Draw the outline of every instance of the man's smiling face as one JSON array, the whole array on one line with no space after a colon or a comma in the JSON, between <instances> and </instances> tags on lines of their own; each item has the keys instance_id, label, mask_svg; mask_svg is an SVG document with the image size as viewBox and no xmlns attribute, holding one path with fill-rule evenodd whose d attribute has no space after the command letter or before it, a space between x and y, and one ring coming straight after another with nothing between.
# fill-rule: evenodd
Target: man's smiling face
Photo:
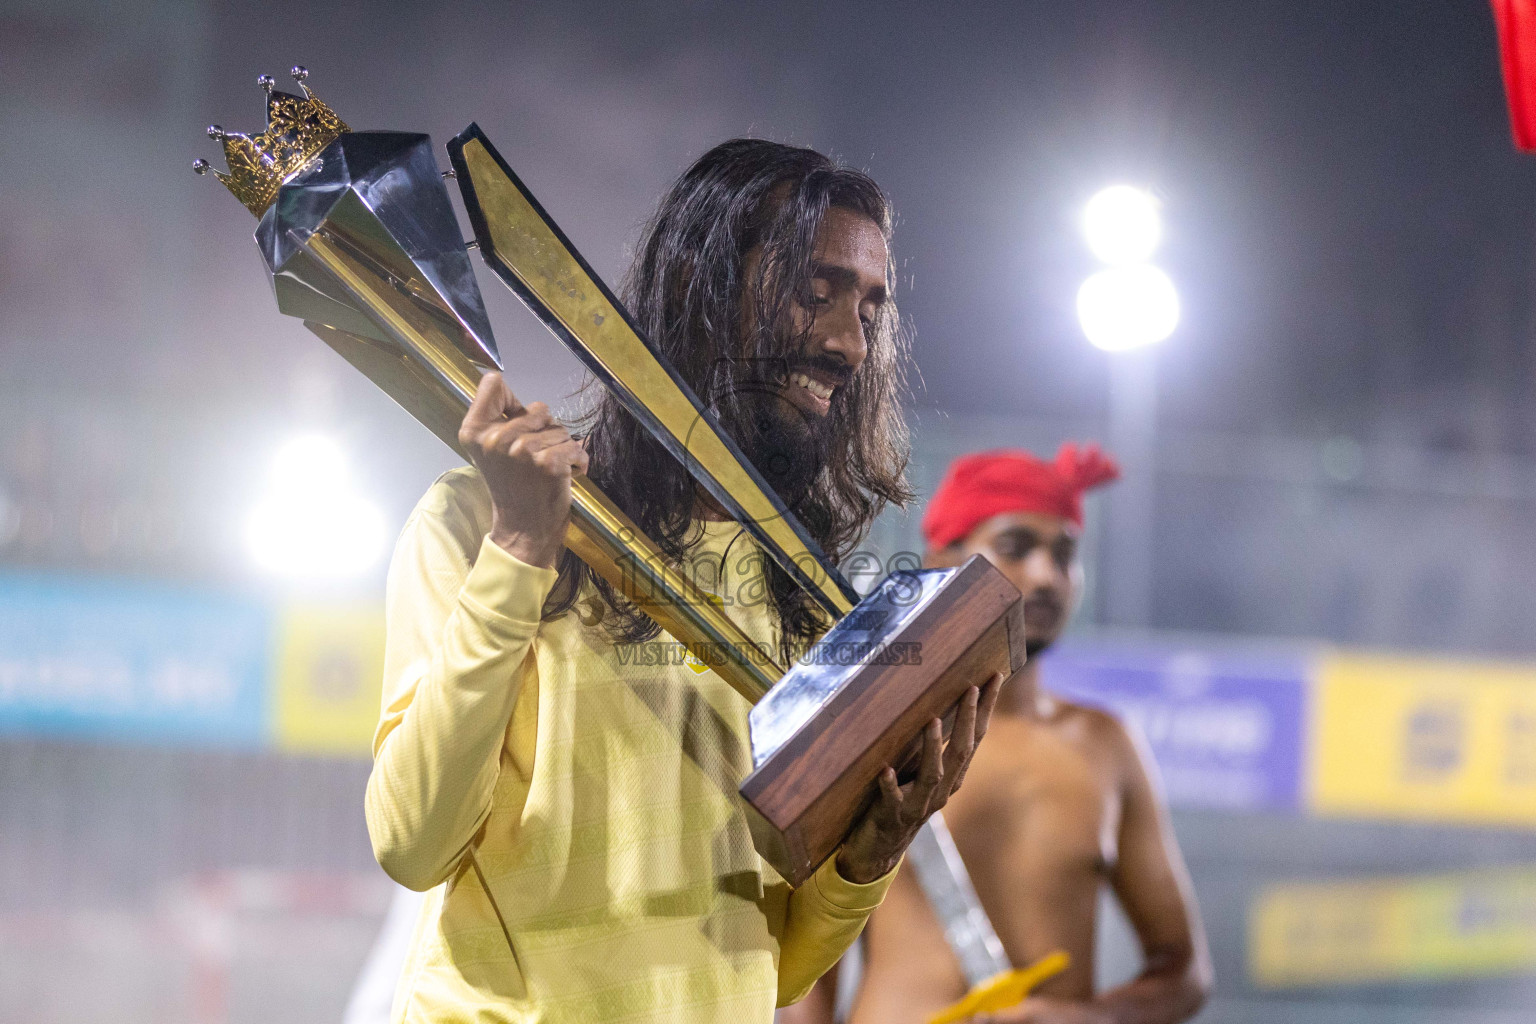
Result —
<instances>
[{"instance_id":1,"label":"man's smiling face","mask_svg":"<svg viewBox=\"0 0 1536 1024\"><path fill-rule=\"evenodd\" d=\"M834 445L836 412L844 391L867 359L870 336L887 303L888 246L880 226L869 217L835 205L826 211L815 236L808 284L798 300L789 303L780 326L793 347L784 355L747 368L753 385L738 387L738 413L727 417L727 428L765 478L792 507L807 493ZM743 274L751 289L761 273L760 250L748 252ZM744 324L749 330L758 311L750 293L743 303Z\"/></svg>"},{"instance_id":2,"label":"man's smiling face","mask_svg":"<svg viewBox=\"0 0 1536 1024\"><path fill-rule=\"evenodd\" d=\"M783 383L785 397L801 411L818 418L827 416L840 388L847 384L867 356L868 333L888 298L886 275L890 251L880 227L865 215L834 206L828 210L816 235L808 306L796 307L793 326L806 343L796 359L789 362L787 378Z\"/></svg>"}]
</instances>

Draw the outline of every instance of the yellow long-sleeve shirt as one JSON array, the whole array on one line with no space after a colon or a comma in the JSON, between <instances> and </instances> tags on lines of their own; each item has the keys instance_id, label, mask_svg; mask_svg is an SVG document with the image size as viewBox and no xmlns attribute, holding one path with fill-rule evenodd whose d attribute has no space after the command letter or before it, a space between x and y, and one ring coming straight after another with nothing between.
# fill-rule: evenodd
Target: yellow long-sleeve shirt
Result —
<instances>
[{"instance_id":1,"label":"yellow long-sleeve shirt","mask_svg":"<svg viewBox=\"0 0 1536 1024\"><path fill-rule=\"evenodd\" d=\"M384 695L365 805L375 856L390 875L409 888L429 890L392 1012L396 1022L769 1022L774 1007L796 1000L845 952L883 896L891 876L860 886L840 878L833 859L796 891L755 854L736 790L750 767L746 702L711 672L699 672L670 658L671 638L662 633L659 647L619 648L595 626L595 596L557 619L540 622L541 607L555 579L554 571L526 565L487 540L491 500L478 474L465 468L441 477L415 509L398 543L389 573ZM762 602L761 564L753 541L735 523L701 523L693 565L724 565L712 588L753 640L776 644L770 608Z\"/></svg>"}]
</instances>

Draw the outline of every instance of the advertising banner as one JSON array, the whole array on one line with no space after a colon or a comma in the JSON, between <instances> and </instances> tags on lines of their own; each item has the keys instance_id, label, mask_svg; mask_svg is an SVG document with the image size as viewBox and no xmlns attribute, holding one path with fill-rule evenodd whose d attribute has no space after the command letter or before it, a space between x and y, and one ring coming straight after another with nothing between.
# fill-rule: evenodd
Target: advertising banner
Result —
<instances>
[{"instance_id":1,"label":"advertising banner","mask_svg":"<svg viewBox=\"0 0 1536 1024\"><path fill-rule=\"evenodd\" d=\"M1315 753L1311 779L1312 807L1322 814L1512 825L1536 825L1536 671L1532 667L1335 653L1320 661L1316 686Z\"/></svg>"},{"instance_id":2,"label":"advertising banner","mask_svg":"<svg viewBox=\"0 0 1536 1024\"><path fill-rule=\"evenodd\" d=\"M268 721L268 665L271 643L270 615L262 604L228 596L125 583L0 577L0 732L165 740L253 747L265 741Z\"/></svg>"},{"instance_id":3,"label":"advertising banner","mask_svg":"<svg viewBox=\"0 0 1536 1024\"><path fill-rule=\"evenodd\" d=\"M1536 823L1536 667L1320 651L1301 647L1266 651L1155 639L1126 641L1071 639L1041 657L1042 683L1054 693L1111 711L1147 742L1172 807L1240 812L1298 811L1337 816L1528 826ZM0 733L269 748L325 756L368 757L378 715L384 644L383 612L377 601L279 601L140 582L0 575Z\"/></svg>"},{"instance_id":4,"label":"advertising banner","mask_svg":"<svg viewBox=\"0 0 1536 1024\"><path fill-rule=\"evenodd\" d=\"M1042 657L1042 683L1053 693L1110 710L1145 739L1155 759L1171 805L1178 807L1241 810L1295 810L1299 805L1307 695L1307 659L1226 654L1170 644L1105 645L1074 642Z\"/></svg>"},{"instance_id":5,"label":"advertising banner","mask_svg":"<svg viewBox=\"0 0 1536 1024\"><path fill-rule=\"evenodd\" d=\"M1249 915L1249 971L1255 986L1269 989L1477 977L1526 972L1536 968L1536 865L1516 868L1407 877L1286 883L1265 888L1253 901Z\"/></svg>"},{"instance_id":6,"label":"advertising banner","mask_svg":"<svg viewBox=\"0 0 1536 1024\"><path fill-rule=\"evenodd\" d=\"M290 752L370 756L373 732L379 718L383 669L384 627L382 609L373 602L350 604L297 604L284 606L278 613L274 684L274 738L277 748Z\"/></svg>"}]
</instances>

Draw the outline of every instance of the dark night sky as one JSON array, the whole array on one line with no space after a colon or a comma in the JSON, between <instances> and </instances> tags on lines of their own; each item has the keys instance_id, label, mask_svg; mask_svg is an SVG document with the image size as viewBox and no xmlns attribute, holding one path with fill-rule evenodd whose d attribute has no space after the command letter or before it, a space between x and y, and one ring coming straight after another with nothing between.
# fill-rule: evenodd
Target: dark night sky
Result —
<instances>
[{"instance_id":1,"label":"dark night sky","mask_svg":"<svg viewBox=\"0 0 1536 1024\"><path fill-rule=\"evenodd\" d=\"M641 220L666 184L701 150L730 135L753 133L818 146L873 172L896 198L903 307L915 325L922 405L1045 416L1099 414L1106 358L1085 346L1071 310L1076 286L1092 267L1075 222L1086 197L1117 179L1152 185L1164 198L1169 237L1159 258L1182 289L1185 319L1161 358L1168 420L1234 430L1381 431L1401 404L1483 387L1505 414L1478 442L1524 452L1536 432L1522 417L1536 374L1528 338L1533 159L1515 154L1509 141L1488 10L1482 3L1198 2L950 3L198 4L168 0L136 6L85 3L4 14L5 118L10 137L0 257L36 265L39 245L62 251L49 272L0 274L0 302L36 317L26 336L3 336L0 363L13 382L35 376L38 340L122 386L115 359L203 366L202 386L248 385L243 358L218 343L235 319L251 326L235 348L261 351L257 372L279 372L307 340L274 325L264 290L242 254L248 227L217 188L184 172L192 155L211 155L200 125L260 126L255 74L307 62L317 88L357 126L428 130L440 141L477 119L601 270L616 277ZM186 265L137 268L180 286L178 314L135 345L97 352L104 328L90 323L92 282L73 280L60 220L97 201L119 221L163 219L167 197L196 225ZM101 128L135 113L151 122L156 145L116 153L110 175L92 162ZM542 387L548 345L529 340L530 372ZM69 318L52 316L61 301L80 305ZM274 351L254 338L290 334Z\"/></svg>"},{"instance_id":2,"label":"dark night sky","mask_svg":"<svg viewBox=\"0 0 1536 1024\"><path fill-rule=\"evenodd\" d=\"M1185 322L1162 356L1166 418L1234 430L1379 431L1397 406L1491 383L1510 411L1496 444L1523 451L1532 439L1520 412L1534 376L1527 337L1533 168L1509 143L1489 15L1481 3L1184 3L749 4L722 3L518 5L424 9L294 8L292 21L265 5L214 17L210 87L231 119L252 104L247 79L298 51L317 69L317 86L368 123L425 127L444 138L471 117L484 124L602 270L616 275L636 226L667 181L704 147L730 134L757 133L818 146L873 172L897 199L904 308L915 324L923 405L1048 416L1099 411L1106 358L1085 346L1071 310L1076 286L1091 268L1075 219L1090 192L1115 179L1150 184L1164 197L1169 237L1160 258L1184 294Z\"/></svg>"}]
</instances>

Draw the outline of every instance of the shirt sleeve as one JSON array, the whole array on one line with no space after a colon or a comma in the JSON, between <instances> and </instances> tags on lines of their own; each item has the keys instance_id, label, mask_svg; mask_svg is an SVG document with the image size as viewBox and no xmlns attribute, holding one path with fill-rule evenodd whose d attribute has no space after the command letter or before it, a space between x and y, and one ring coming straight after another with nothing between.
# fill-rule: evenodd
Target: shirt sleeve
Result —
<instances>
[{"instance_id":1,"label":"shirt sleeve","mask_svg":"<svg viewBox=\"0 0 1536 1024\"><path fill-rule=\"evenodd\" d=\"M797 1002L809 993L815 982L835 964L858 937L871 913L880 905L896 873L895 869L873 882L858 884L846 880L836 871L836 856L828 859L809 880L790 895L780 949L777 1004L782 1007Z\"/></svg>"},{"instance_id":2,"label":"shirt sleeve","mask_svg":"<svg viewBox=\"0 0 1536 1024\"><path fill-rule=\"evenodd\" d=\"M393 880L421 892L448 878L489 813L504 738L525 674L525 663L538 628L543 603L555 580L555 570L527 565L484 537L472 564L463 531L432 507L419 507L405 527L392 559L386 591L386 642L382 713L373 744L375 760L366 791L366 819L376 859Z\"/></svg>"}]
</instances>

